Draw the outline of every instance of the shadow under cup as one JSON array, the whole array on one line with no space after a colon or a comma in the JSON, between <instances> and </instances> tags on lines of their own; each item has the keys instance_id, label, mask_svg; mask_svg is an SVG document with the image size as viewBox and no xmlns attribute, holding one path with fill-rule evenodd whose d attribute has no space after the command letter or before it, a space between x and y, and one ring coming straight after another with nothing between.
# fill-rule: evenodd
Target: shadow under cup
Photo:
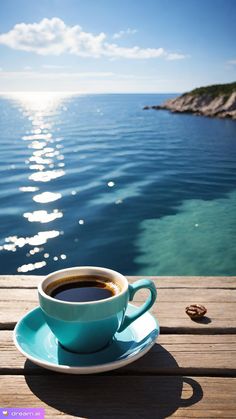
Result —
<instances>
[{"instance_id":1,"label":"shadow under cup","mask_svg":"<svg viewBox=\"0 0 236 419\"><path fill-rule=\"evenodd\" d=\"M143 313L148 310L155 300L156 296L153 283L149 280L139 280L135 284L129 285L127 279L122 275L110 269L94 267L79 267L57 271L47 276L38 287L38 293L40 306L44 314L46 322L62 346L71 351L81 353L88 353L97 351L108 345L117 331L122 330ZM57 299L50 295L55 288L58 288L70 281L79 281L85 278L97 278L105 283L113 284L115 290L110 297L99 300L81 302L75 301L65 301ZM134 293L141 288L149 288L151 292L148 300L141 308L137 308L137 313L131 317L124 314L125 313L129 300L132 300Z\"/></svg>"}]
</instances>

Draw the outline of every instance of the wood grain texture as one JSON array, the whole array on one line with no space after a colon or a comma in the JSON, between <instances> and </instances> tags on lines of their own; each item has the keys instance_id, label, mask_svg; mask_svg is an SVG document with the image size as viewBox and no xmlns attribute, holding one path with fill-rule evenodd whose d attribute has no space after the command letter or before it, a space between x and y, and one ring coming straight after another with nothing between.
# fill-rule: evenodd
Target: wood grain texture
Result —
<instances>
[{"instance_id":1,"label":"wood grain texture","mask_svg":"<svg viewBox=\"0 0 236 419\"><path fill-rule=\"evenodd\" d=\"M99 418L153 418L162 419L170 416L188 418L235 418L236 406L236 399L235 395L236 383L236 378L187 377L163 376L97 376L68 376L57 374L41 376L0 376L0 382L1 388L0 405L5 407L45 407L46 418L73 417L94 419Z\"/></svg>"},{"instance_id":2,"label":"wood grain texture","mask_svg":"<svg viewBox=\"0 0 236 419\"><path fill-rule=\"evenodd\" d=\"M35 365L19 353L13 345L11 330L22 315L37 305L37 285L43 277L27 275L7 276L1 275L0 280L0 333L0 406L13 407L45 407L46 418L76 417L93 419L102 418L164 418L168 417L197 418L236 418L236 319L235 315L236 299L236 277L152 277L158 290L158 300L151 311L160 321L162 334L152 349L141 359L121 369L104 374L87 376L69 376L48 371ZM202 322L193 322L185 313L185 306L192 303L203 303L208 309L207 317ZM134 304L141 305L148 293L141 290L135 297ZM139 277L128 277L131 283Z\"/></svg>"},{"instance_id":3,"label":"wood grain texture","mask_svg":"<svg viewBox=\"0 0 236 419\"><path fill-rule=\"evenodd\" d=\"M236 319L235 315L236 299L236 289L230 289L220 288L214 289L194 288L188 289L176 288L169 289L162 288L158 289L158 298L151 311L158 318L161 328L162 333L198 333L236 333ZM38 305L37 289L25 288L2 288L0 291L0 329L12 329L20 318L30 310ZM203 321L196 322L191 320L185 313L185 307L192 303L200 303L205 305L208 311L207 316ZM140 290L135 296L134 303L138 305L144 301L149 292Z\"/></svg>"},{"instance_id":4,"label":"wood grain texture","mask_svg":"<svg viewBox=\"0 0 236 419\"><path fill-rule=\"evenodd\" d=\"M215 277L207 276L209 277L183 276L148 276L148 278L154 280L158 289L161 288L205 288L212 289L217 288L236 289L236 276L228 277ZM0 287L15 288L36 288L38 284L45 276L33 275L0 275ZM128 282L133 282L145 276L127 276Z\"/></svg>"},{"instance_id":5,"label":"wood grain texture","mask_svg":"<svg viewBox=\"0 0 236 419\"><path fill-rule=\"evenodd\" d=\"M158 293L157 302L155 303L164 302L172 302L173 306L177 302L191 303L197 300L199 300L205 303L209 302L224 303L236 303L236 290L222 289L216 289L212 290L208 289L196 288L190 290L186 289L173 288L172 290L168 289L157 289ZM0 292L0 301L11 301L14 305L14 301L28 302L28 301L36 303L37 301L37 290L28 288L22 289L23 288L16 289L2 288ZM148 294L148 291L144 290L139 290L135 295L134 301L143 302L145 298Z\"/></svg>"},{"instance_id":6,"label":"wood grain texture","mask_svg":"<svg viewBox=\"0 0 236 419\"><path fill-rule=\"evenodd\" d=\"M114 374L147 374L190 375L196 374L200 375L223 376L236 376L236 335L198 335L160 335L155 345L145 356L133 363L125 367L114 372ZM14 346L11 331L0 331L0 374L48 374L48 371L34 364L26 359Z\"/></svg>"}]
</instances>

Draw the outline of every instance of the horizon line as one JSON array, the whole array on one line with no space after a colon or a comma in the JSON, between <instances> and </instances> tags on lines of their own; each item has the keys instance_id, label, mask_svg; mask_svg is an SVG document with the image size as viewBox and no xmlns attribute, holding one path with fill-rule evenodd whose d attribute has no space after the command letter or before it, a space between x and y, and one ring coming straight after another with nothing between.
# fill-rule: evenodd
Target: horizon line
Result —
<instances>
[{"instance_id":1,"label":"horizon line","mask_svg":"<svg viewBox=\"0 0 236 419\"><path fill-rule=\"evenodd\" d=\"M151 92L147 91L148 92L138 92L140 91L134 92L119 92L115 91L113 92L90 92L70 91L54 91L46 90L44 91L0 91L0 95L9 94L70 94L79 95L100 94L180 94L184 92L182 91L169 91L161 92L155 91Z\"/></svg>"}]
</instances>

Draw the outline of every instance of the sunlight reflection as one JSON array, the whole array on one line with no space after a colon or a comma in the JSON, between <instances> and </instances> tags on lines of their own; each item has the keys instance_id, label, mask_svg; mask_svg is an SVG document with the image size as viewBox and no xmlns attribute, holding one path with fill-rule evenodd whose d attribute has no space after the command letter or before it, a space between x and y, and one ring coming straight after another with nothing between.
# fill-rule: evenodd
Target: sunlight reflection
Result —
<instances>
[{"instance_id":1,"label":"sunlight reflection","mask_svg":"<svg viewBox=\"0 0 236 419\"><path fill-rule=\"evenodd\" d=\"M63 213L59 211L57 210L59 209L54 209L53 212L49 213L45 210L33 211L32 213L30 212L24 213L23 216L28 219L29 222L34 222L47 223L52 221L58 218L62 218L63 217Z\"/></svg>"},{"instance_id":2,"label":"sunlight reflection","mask_svg":"<svg viewBox=\"0 0 236 419\"><path fill-rule=\"evenodd\" d=\"M42 129L38 128L40 129L36 129L32 131L34 134L40 134L42 131Z\"/></svg>"},{"instance_id":3,"label":"sunlight reflection","mask_svg":"<svg viewBox=\"0 0 236 419\"><path fill-rule=\"evenodd\" d=\"M28 179L35 182L50 182L65 175L65 170L61 168L65 167L64 156L61 152L64 147L60 142L63 141L63 137L54 137L54 133L59 131L58 127L54 127L53 118L58 115L62 106L62 101L67 97L72 95L57 93L36 93L32 92L12 95L14 99L19 101L23 115L31 122L31 130L24 133L21 138L24 141L27 148L32 150L31 155L25 160L25 164L28 165L28 170L35 171L29 175ZM18 249L26 246L35 246L27 252L26 256L31 257L44 250L44 247L37 247L44 244L50 239L57 238L62 232L55 230L39 232L32 236L27 237L11 236L6 238L3 246L0 246L0 250L6 250L14 252ZM35 210L31 206L23 213L23 217L30 223L49 223L63 217L63 212L58 209L51 209L49 211L41 205L41 209ZM39 193L31 197L36 204L47 204L61 199L62 195L59 191L57 192L43 191L43 185ZM46 265L46 261L36 262L37 263L24 264L18 268L18 272L26 272L41 268ZM36 192L40 188L31 186L23 186L18 189L22 192ZM66 260L66 255L62 254L59 259ZM44 253L45 260L49 257L49 253ZM57 118L57 124L61 119Z\"/></svg>"},{"instance_id":4,"label":"sunlight reflection","mask_svg":"<svg viewBox=\"0 0 236 419\"><path fill-rule=\"evenodd\" d=\"M27 147L35 149L43 149L46 145L47 143L46 142L34 141Z\"/></svg>"},{"instance_id":5,"label":"sunlight reflection","mask_svg":"<svg viewBox=\"0 0 236 419\"><path fill-rule=\"evenodd\" d=\"M25 141L42 140L50 140L52 138L52 134L48 133L49 134L42 134L26 135L21 138Z\"/></svg>"},{"instance_id":6,"label":"sunlight reflection","mask_svg":"<svg viewBox=\"0 0 236 419\"><path fill-rule=\"evenodd\" d=\"M55 149L51 147L47 147L42 150L40 151L35 151L33 154L37 156L41 156L49 152L53 152L54 150Z\"/></svg>"},{"instance_id":7,"label":"sunlight reflection","mask_svg":"<svg viewBox=\"0 0 236 419\"><path fill-rule=\"evenodd\" d=\"M41 171L44 170L45 166L41 164L34 164L29 166L30 170L37 170Z\"/></svg>"},{"instance_id":8,"label":"sunlight reflection","mask_svg":"<svg viewBox=\"0 0 236 419\"><path fill-rule=\"evenodd\" d=\"M42 171L36 172L29 176L29 179L38 182L47 182L62 176L65 174L64 170L53 170L49 171Z\"/></svg>"},{"instance_id":9,"label":"sunlight reflection","mask_svg":"<svg viewBox=\"0 0 236 419\"><path fill-rule=\"evenodd\" d=\"M50 230L52 231L47 231L39 232L35 235L31 237L26 237L10 236L4 239L7 244L0 246L0 250L15 251L16 251L17 248L21 248L28 244L29 245L34 246L38 246L44 244L50 239L59 236L59 231L55 230Z\"/></svg>"},{"instance_id":10,"label":"sunlight reflection","mask_svg":"<svg viewBox=\"0 0 236 419\"><path fill-rule=\"evenodd\" d=\"M40 247L35 247L28 252L30 253L28 254L33 255L40 252L44 250L44 248L42 247L38 248Z\"/></svg>"},{"instance_id":11,"label":"sunlight reflection","mask_svg":"<svg viewBox=\"0 0 236 419\"><path fill-rule=\"evenodd\" d=\"M33 198L34 201L40 203L46 203L55 201L61 198L63 196L59 193L47 192L43 192L43 193L36 195Z\"/></svg>"},{"instance_id":12,"label":"sunlight reflection","mask_svg":"<svg viewBox=\"0 0 236 419\"><path fill-rule=\"evenodd\" d=\"M29 186L27 187L19 187L19 190L23 192L34 192L39 190L39 188L37 187L33 187Z\"/></svg>"},{"instance_id":13,"label":"sunlight reflection","mask_svg":"<svg viewBox=\"0 0 236 419\"><path fill-rule=\"evenodd\" d=\"M17 271L20 272L27 273L25 272L31 271L33 270L43 268L41 267L46 266L46 262L45 261L41 261L39 262L27 264L25 264L17 268Z\"/></svg>"},{"instance_id":14,"label":"sunlight reflection","mask_svg":"<svg viewBox=\"0 0 236 419\"><path fill-rule=\"evenodd\" d=\"M57 150L54 151L53 147L51 150L51 152L48 152L48 151L44 153L46 157L50 157L59 156L60 152Z\"/></svg>"},{"instance_id":15,"label":"sunlight reflection","mask_svg":"<svg viewBox=\"0 0 236 419\"><path fill-rule=\"evenodd\" d=\"M48 165L52 163L52 160L50 159L45 159L41 157L37 154L35 154L39 152L35 152L32 154L34 155L29 158L30 163L32 161L38 164L48 164Z\"/></svg>"},{"instance_id":16,"label":"sunlight reflection","mask_svg":"<svg viewBox=\"0 0 236 419\"><path fill-rule=\"evenodd\" d=\"M20 103L26 111L38 111L38 118L42 117L42 113L53 111L58 107L65 98L71 96L71 92L15 92L8 95L11 96L10 97L20 102Z\"/></svg>"}]
</instances>

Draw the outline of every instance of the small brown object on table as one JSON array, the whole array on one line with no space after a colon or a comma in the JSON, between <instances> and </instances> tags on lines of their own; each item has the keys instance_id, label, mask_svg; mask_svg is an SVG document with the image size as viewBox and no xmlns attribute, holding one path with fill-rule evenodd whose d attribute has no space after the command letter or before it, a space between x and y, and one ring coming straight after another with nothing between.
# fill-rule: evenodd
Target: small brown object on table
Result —
<instances>
[{"instance_id":1,"label":"small brown object on table","mask_svg":"<svg viewBox=\"0 0 236 419\"><path fill-rule=\"evenodd\" d=\"M36 287L43 277L35 276L0 276L0 406L4 408L13 407L45 407L45 418L77 417L82 418L164 418L172 416L186 418L236 418L236 277L151 277L155 282L158 292L158 298L152 310L152 314L157 317L161 327L161 334L152 349L141 359L120 369L97 375L66 375L47 370L35 365L18 352L12 341L12 331L17 321L32 308L38 305ZM209 317L205 317L206 321L194 322L186 315L185 308L189 301L201 301L208 309ZM146 291L141 291L136 294L134 304L141 304L145 299ZM138 277L128 277L130 282L137 281Z\"/></svg>"},{"instance_id":2,"label":"small brown object on table","mask_svg":"<svg viewBox=\"0 0 236 419\"><path fill-rule=\"evenodd\" d=\"M188 306L187 306L185 310L186 314L192 319L199 319L204 317L207 312L207 310L203 305L199 304L192 304Z\"/></svg>"}]
</instances>

